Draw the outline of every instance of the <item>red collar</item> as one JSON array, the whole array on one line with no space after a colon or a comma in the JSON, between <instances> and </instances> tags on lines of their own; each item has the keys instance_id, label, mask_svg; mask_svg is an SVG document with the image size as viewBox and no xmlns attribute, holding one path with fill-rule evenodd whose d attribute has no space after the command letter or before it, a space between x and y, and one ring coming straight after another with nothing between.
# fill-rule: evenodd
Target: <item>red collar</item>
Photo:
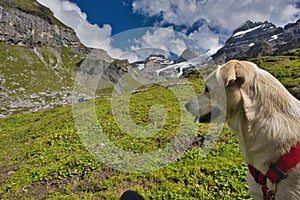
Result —
<instances>
[{"instance_id":1,"label":"red collar","mask_svg":"<svg viewBox=\"0 0 300 200\"><path fill-rule=\"evenodd\" d=\"M299 143L288 152L279 158L275 164L271 164L268 171L267 171L266 175L263 174L259 171L253 166L252 165L248 165L249 170L252 175L257 183L261 185L264 196L264 200L273 200L275 197L275 191L273 191L267 187L267 177L274 184L276 184L283 179L287 178L288 174L289 171L299 163L300 163L300 143Z\"/></svg>"}]
</instances>

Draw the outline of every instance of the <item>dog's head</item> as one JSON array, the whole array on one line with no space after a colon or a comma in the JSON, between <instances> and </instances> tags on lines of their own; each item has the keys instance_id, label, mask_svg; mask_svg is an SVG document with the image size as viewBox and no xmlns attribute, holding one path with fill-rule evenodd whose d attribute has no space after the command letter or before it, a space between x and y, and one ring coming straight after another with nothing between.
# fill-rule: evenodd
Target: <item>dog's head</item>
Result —
<instances>
[{"instance_id":1,"label":"dog's head","mask_svg":"<svg viewBox=\"0 0 300 200\"><path fill-rule=\"evenodd\" d=\"M195 121L206 123L211 122L222 122L227 118L233 116L240 107L242 103L242 95L240 89L246 80L246 76L248 77L253 66L250 62L233 60L225 64L217 67L208 77L205 82L205 89L202 93L195 97L190 100L185 106L188 111L195 117Z\"/></svg>"}]
</instances>

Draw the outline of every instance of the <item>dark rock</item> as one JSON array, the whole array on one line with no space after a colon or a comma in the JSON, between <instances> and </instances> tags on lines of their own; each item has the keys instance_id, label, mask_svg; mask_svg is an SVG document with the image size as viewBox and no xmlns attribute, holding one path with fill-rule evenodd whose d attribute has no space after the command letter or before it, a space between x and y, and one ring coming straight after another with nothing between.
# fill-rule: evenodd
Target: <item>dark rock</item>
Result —
<instances>
[{"instance_id":1,"label":"dark rock","mask_svg":"<svg viewBox=\"0 0 300 200\"><path fill-rule=\"evenodd\" d=\"M103 89L112 88L117 84L120 84L119 88L121 88L127 84L122 78L124 74L128 72L132 67L127 60L115 60L108 55L105 50L93 49L81 63L79 67L76 69L77 73L77 79L80 79L83 85L90 85L96 88L94 90L99 90ZM116 92L122 92L121 90Z\"/></svg>"},{"instance_id":2,"label":"dark rock","mask_svg":"<svg viewBox=\"0 0 300 200\"><path fill-rule=\"evenodd\" d=\"M217 53L212 56L216 63L223 63L228 61L232 59L242 59L253 58L261 56L270 55L278 55L288 50L300 47L300 19L295 23L291 23L287 25L283 28L277 27L273 24L268 22L254 22L248 21L243 24L234 31L232 36L227 40L225 44Z\"/></svg>"},{"instance_id":3,"label":"dark rock","mask_svg":"<svg viewBox=\"0 0 300 200\"><path fill-rule=\"evenodd\" d=\"M190 48L187 48L187 50L186 48L180 56L175 62L176 63L184 62L192 59L198 56L197 54L193 52Z\"/></svg>"},{"instance_id":4,"label":"dark rock","mask_svg":"<svg viewBox=\"0 0 300 200\"><path fill-rule=\"evenodd\" d=\"M22 7L13 7L11 2L9 0L7 4L3 5L4 1L0 3L0 42L11 44L27 46L31 48L45 45L56 48L59 48L63 46L67 46L70 47L78 53L82 55L86 55L88 53L88 49L83 45L81 43L72 29L60 24L58 20L56 25L51 19L51 16L47 13L31 11ZM46 9L41 5L38 6L42 9L40 10Z\"/></svg>"}]
</instances>

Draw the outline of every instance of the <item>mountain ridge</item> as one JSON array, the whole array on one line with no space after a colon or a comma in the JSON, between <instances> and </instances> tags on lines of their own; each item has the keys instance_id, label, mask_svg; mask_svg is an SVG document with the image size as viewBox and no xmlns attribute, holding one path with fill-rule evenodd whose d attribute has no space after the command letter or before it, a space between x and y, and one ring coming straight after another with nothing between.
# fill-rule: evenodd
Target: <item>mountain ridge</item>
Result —
<instances>
[{"instance_id":1,"label":"mountain ridge","mask_svg":"<svg viewBox=\"0 0 300 200\"><path fill-rule=\"evenodd\" d=\"M244 59L253 58L261 56L274 56L279 55L284 52L288 50L293 49L300 48L300 19L293 23L289 23L283 27L276 27L274 24L267 21L263 22L256 22L248 21L241 25L241 26L234 30L232 36L226 41L224 46L215 53L212 57L215 63L223 63L228 61L232 59Z\"/></svg>"},{"instance_id":2,"label":"mountain ridge","mask_svg":"<svg viewBox=\"0 0 300 200\"><path fill-rule=\"evenodd\" d=\"M0 57L1 61L0 66L0 117L16 113L36 111L72 103L73 87L77 73L83 73L85 78L99 75L104 66L105 70L102 81L97 89L110 91L115 83L126 73L130 73L133 77L139 75L144 76L146 81L166 81L183 77L195 69L202 68L208 64L214 65L211 59L207 59L207 54L202 57L188 48L184 50L177 60L171 60L161 55L150 55L146 60L135 63L130 63L126 60L113 59L105 50L87 48L80 41L73 30L55 18L50 10L34 0L9 0L0 2ZM278 54L293 47L297 48L300 41L300 19L296 23L287 24L284 28L277 28L274 24L267 22L255 22L247 21L236 29L224 45L213 57L215 63L221 63L230 58L245 59L266 55ZM297 42L287 41L291 37ZM261 33L265 28L266 32Z\"/></svg>"}]
</instances>

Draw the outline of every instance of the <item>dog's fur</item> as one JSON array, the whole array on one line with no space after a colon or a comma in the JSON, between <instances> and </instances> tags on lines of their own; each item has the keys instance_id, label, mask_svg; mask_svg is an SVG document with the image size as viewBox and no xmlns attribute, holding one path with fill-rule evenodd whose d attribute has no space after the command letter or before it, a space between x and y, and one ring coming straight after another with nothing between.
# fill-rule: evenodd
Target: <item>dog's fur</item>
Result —
<instances>
[{"instance_id":1,"label":"dog's fur","mask_svg":"<svg viewBox=\"0 0 300 200\"><path fill-rule=\"evenodd\" d=\"M253 165L258 170L265 174L268 170L271 162L276 162L280 156L287 152L300 141L300 102L289 93L280 82L267 72L259 68L251 62L233 60L219 67L207 77L206 83L206 90L202 93L189 101L186 105L187 110L194 115L197 120L208 123L212 120L218 121L218 116L209 114L216 108L226 113L225 120L230 128L236 135L245 160L249 164ZM277 184L277 189L275 195L275 199L280 200L300 200L300 163L289 172L288 177ZM249 189L249 193L256 199L263 199L261 188L254 180L254 178L248 173L247 178ZM274 185L269 181L267 181L269 188L273 189ZM225 95L222 95L222 89Z\"/></svg>"}]
</instances>

